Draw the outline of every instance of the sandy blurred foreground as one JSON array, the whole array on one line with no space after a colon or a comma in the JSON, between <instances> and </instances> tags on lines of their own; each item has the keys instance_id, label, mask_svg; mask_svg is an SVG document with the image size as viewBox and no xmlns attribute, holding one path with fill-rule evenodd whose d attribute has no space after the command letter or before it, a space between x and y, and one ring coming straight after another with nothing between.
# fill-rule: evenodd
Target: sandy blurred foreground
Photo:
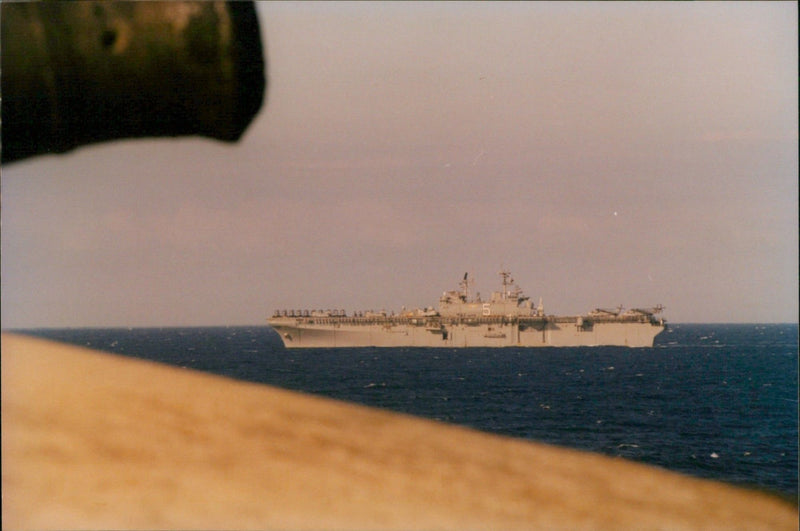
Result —
<instances>
[{"instance_id":1,"label":"sandy blurred foreground","mask_svg":"<svg viewBox=\"0 0 800 531\"><path fill-rule=\"evenodd\" d=\"M531 443L301 394L5 333L2 338L2 528L158 529L175 528L385 529L650 528L798 529L798 510L780 499L707 481L697 480L626 461Z\"/></svg>"}]
</instances>

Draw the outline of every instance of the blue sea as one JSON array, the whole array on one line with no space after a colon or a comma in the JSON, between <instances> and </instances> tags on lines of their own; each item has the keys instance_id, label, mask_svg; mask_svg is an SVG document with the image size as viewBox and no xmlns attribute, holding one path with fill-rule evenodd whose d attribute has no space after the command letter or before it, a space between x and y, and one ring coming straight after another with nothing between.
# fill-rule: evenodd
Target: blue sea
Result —
<instances>
[{"instance_id":1,"label":"blue sea","mask_svg":"<svg viewBox=\"0 0 800 531\"><path fill-rule=\"evenodd\" d=\"M269 327L168 328L127 329L37 329L25 333L254 382L259 382L476 428L480 430L617 456L696 476L762 489L796 499L798 492L798 326L775 324L674 324L656 338L654 348L632 349L617 347L516 349L353 348L285 350L277 334Z\"/></svg>"}]
</instances>

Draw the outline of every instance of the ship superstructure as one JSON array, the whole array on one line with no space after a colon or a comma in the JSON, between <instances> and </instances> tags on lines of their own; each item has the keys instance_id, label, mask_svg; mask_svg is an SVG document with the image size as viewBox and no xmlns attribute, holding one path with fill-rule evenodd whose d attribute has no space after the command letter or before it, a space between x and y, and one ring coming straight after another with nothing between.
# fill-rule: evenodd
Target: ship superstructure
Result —
<instances>
[{"instance_id":1,"label":"ship superstructure","mask_svg":"<svg viewBox=\"0 0 800 531\"><path fill-rule=\"evenodd\" d=\"M268 322L280 335L287 348L352 347L554 347L615 345L631 347L652 347L655 336L665 329L665 321L657 315L664 309L660 305L652 308L625 310L621 307L612 310L596 309L584 315L558 316L545 314L541 298L536 307L514 282L509 271L504 270L499 273L502 279L500 291L493 292L487 302L478 296L470 297L471 278L465 273L458 290L445 291L439 300L438 310L431 307L396 313L366 311L349 314L344 310L277 310Z\"/></svg>"}]
</instances>

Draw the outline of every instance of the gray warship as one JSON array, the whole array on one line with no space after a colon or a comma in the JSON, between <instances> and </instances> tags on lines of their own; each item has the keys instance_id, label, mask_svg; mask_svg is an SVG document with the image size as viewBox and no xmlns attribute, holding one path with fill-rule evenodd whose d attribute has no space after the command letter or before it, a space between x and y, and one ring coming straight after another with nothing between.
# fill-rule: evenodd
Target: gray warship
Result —
<instances>
[{"instance_id":1,"label":"gray warship","mask_svg":"<svg viewBox=\"0 0 800 531\"><path fill-rule=\"evenodd\" d=\"M349 314L343 310L279 310L266 322L277 331L286 348L366 347L554 347L601 346L652 347L655 337L665 329L665 320L657 316L664 310L662 306L625 310L621 307L613 309L596 309L583 315L559 316L545 314L541 299L536 307L513 280L509 271L504 270L499 273L502 279L501 290L493 293L488 301L481 300L480 296L470 297L471 278L466 273L457 290L445 291L439 300L438 310L431 307L396 313L366 311Z\"/></svg>"}]
</instances>

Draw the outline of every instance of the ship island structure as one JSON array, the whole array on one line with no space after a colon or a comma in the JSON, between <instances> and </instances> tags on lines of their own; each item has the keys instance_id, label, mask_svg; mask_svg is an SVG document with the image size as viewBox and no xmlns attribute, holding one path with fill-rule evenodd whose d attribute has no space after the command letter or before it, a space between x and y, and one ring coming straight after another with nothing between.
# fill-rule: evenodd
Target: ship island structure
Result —
<instances>
[{"instance_id":1,"label":"ship island structure","mask_svg":"<svg viewBox=\"0 0 800 531\"><path fill-rule=\"evenodd\" d=\"M367 347L549 347L604 346L652 347L655 337L666 328L665 320L657 316L664 310L661 305L652 308L624 310L621 306L615 309L596 309L584 315L568 316L545 315L541 299L536 307L515 283L508 271L504 270L499 273L502 279L501 291L493 292L488 301L482 301L479 294L471 299L469 291L472 280L465 274L459 290L445 291L439 301L438 310L431 307L393 313L368 311L349 314L343 310L279 310L266 322L278 332L286 348Z\"/></svg>"}]
</instances>

